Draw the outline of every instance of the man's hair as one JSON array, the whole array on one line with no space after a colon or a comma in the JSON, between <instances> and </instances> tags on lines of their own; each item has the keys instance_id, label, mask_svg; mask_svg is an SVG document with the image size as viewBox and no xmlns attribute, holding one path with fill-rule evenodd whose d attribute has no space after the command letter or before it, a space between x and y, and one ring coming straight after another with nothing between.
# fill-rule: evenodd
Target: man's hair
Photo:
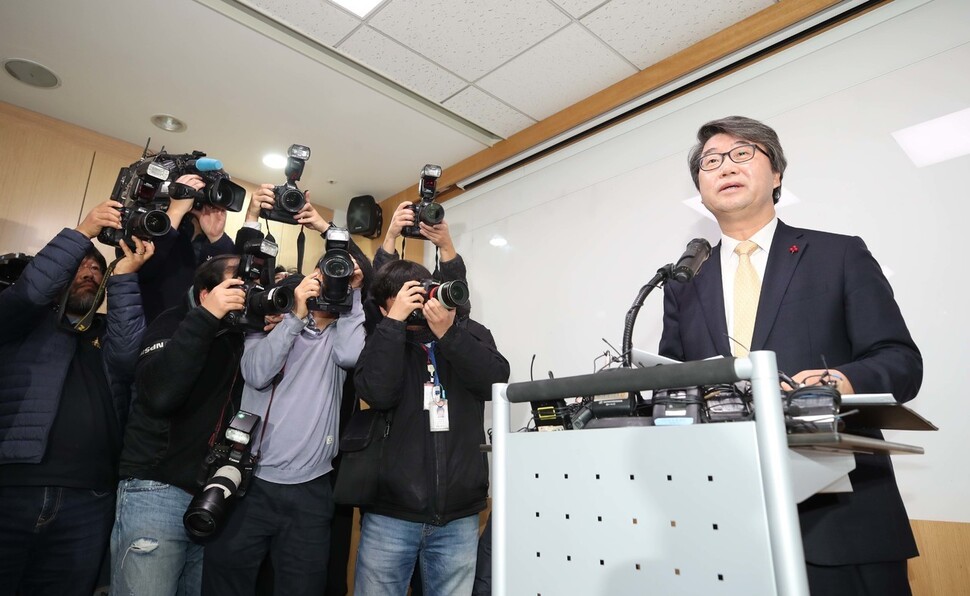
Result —
<instances>
[{"instance_id":1,"label":"man's hair","mask_svg":"<svg viewBox=\"0 0 970 596\"><path fill-rule=\"evenodd\" d=\"M287 272L287 268L282 265L277 265L274 271L274 274L277 274Z\"/></svg>"},{"instance_id":2,"label":"man's hair","mask_svg":"<svg viewBox=\"0 0 970 596\"><path fill-rule=\"evenodd\" d=\"M239 261L239 255L228 254L214 257L199 266L195 273L193 284L193 291L196 301L200 301L200 295L202 290L210 291L224 281L227 273L235 274Z\"/></svg>"},{"instance_id":3,"label":"man's hair","mask_svg":"<svg viewBox=\"0 0 970 596\"><path fill-rule=\"evenodd\" d=\"M395 297L407 281L428 279L432 276L424 266L404 259L390 262L379 270L372 288L372 296L378 306L384 307L389 299Z\"/></svg>"},{"instance_id":4,"label":"man's hair","mask_svg":"<svg viewBox=\"0 0 970 596\"><path fill-rule=\"evenodd\" d=\"M697 143L690 152L688 158L690 171L695 187L699 189L700 156L707 141L718 134L725 134L754 143L763 149L769 159L773 172L779 173L779 181L783 178L787 163L784 153L777 134L772 128L758 121L740 116L731 116L722 119L711 121L701 126L697 133ZM773 191L773 201L776 205L781 195L781 185Z\"/></svg>"}]
</instances>

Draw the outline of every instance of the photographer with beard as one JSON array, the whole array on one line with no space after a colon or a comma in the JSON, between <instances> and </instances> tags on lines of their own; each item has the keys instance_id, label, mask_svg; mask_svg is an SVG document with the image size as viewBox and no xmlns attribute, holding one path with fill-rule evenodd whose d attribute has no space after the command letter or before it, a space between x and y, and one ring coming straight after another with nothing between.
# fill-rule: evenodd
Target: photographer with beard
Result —
<instances>
[{"instance_id":1,"label":"photographer with beard","mask_svg":"<svg viewBox=\"0 0 970 596\"><path fill-rule=\"evenodd\" d=\"M18 281L0 295L0 511L0 586L17 594L92 594L113 519L118 460L130 394L129 389L145 325L136 273L155 251L152 242L135 239L135 252L122 242L123 257L116 264L107 282L108 316L92 314L100 304L100 289L107 270L105 259L90 242L104 227L121 228L119 202L107 201L94 208L75 229L64 229L27 265Z\"/></svg>"}]
</instances>

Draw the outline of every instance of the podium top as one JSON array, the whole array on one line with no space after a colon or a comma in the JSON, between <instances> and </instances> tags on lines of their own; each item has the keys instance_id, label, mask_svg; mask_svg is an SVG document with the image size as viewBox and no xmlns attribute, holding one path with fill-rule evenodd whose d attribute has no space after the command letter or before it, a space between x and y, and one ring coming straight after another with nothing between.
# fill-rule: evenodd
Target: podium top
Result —
<instances>
[{"instance_id":1,"label":"podium top","mask_svg":"<svg viewBox=\"0 0 970 596\"><path fill-rule=\"evenodd\" d=\"M939 429L919 414L902 404L898 403L891 394L857 394L842 396L841 412L844 414L852 410L858 411L849 415L853 423L863 427L893 430L907 430L934 431Z\"/></svg>"}]
</instances>

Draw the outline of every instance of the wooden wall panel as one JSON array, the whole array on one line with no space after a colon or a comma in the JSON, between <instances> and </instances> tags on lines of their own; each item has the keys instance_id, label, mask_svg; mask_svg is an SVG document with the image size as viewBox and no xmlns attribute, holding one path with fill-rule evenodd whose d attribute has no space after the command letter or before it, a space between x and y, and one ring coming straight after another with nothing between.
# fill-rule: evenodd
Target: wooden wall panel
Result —
<instances>
[{"instance_id":1,"label":"wooden wall panel","mask_svg":"<svg viewBox=\"0 0 970 596\"><path fill-rule=\"evenodd\" d=\"M912 525L921 556L909 561L909 579L914 596L947 596L970 595L970 523L911 520Z\"/></svg>"}]
</instances>

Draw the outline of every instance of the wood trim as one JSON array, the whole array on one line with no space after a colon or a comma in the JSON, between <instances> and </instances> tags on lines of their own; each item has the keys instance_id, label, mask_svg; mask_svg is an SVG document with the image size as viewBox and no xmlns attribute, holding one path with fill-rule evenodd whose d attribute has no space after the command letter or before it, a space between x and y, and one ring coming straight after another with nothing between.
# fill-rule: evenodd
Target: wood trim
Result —
<instances>
[{"instance_id":1,"label":"wood trim","mask_svg":"<svg viewBox=\"0 0 970 596\"><path fill-rule=\"evenodd\" d=\"M921 556L910 560L908 565L910 585L914 596L927 596L965 594L970 590L970 523L910 520Z\"/></svg>"},{"instance_id":2,"label":"wood trim","mask_svg":"<svg viewBox=\"0 0 970 596\"><path fill-rule=\"evenodd\" d=\"M437 200L443 202L461 195L464 191L456 186L457 182L484 170L673 81L700 68L838 4L842 0L779 0L777 3L657 63L586 98L486 149L467 158L444 170L438 186L443 189ZM405 200L414 201L418 195L416 184L382 201L382 206L395 205Z\"/></svg>"}]
</instances>

